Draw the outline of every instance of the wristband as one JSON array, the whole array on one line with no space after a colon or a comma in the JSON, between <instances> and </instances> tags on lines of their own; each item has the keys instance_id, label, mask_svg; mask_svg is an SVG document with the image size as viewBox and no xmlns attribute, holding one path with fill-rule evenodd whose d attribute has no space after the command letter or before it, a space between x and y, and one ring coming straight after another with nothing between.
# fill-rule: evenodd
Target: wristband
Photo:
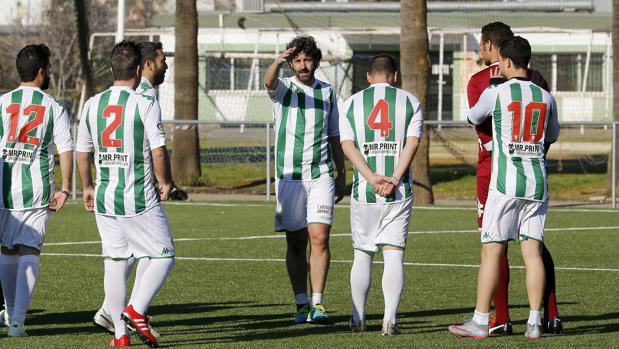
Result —
<instances>
[{"instance_id":1,"label":"wristband","mask_svg":"<svg viewBox=\"0 0 619 349\"><path fill-rule=\"evenodd\" d=\"M63 193L67 196L67 199L70 195L70 193L68 191L64 190L60 191Z\"/></svg>"}]
</instances>

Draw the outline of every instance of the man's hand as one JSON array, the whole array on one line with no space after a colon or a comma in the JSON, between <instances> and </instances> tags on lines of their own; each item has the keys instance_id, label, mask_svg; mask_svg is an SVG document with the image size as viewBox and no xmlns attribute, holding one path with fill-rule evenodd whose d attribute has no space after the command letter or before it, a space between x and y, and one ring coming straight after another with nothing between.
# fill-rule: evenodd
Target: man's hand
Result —
<instances>
[{"instance_id":1,"label":"man's hand","mask_svg":"<svg viewBox=\"0 0 619 349\"><path fill-rule=\"evenodd\" d=\"M173 186L173 183L166 184L160 183L159 184L159 195L161 200L164 201L169 200L170 194L172 190Z\"/></svg>"},{"instance_id":2,"label":"man's hand","mask_svg":"<svg viewBox=\"0 0 619 349\"><path fill-rule=\"evenodd\" d=\"M48 208L51 211L57 212L61 210L68 199L69 194L65 191L58 191L60 192L56 192L50 201Z\"/></svg>"},{"instance_id":3,"label":"man's hand","mask_svg":"<svg viewBox=\"0 0 619 349\"><path fill-rule=\"evenodd\" d=\"M85 187L83 190L83 196L84 208L87 210L85 211L94 212L94 188L92 187Z\"/></svg>"},{"instance_id":4,"label":"man's hand","mask_svg":"<svg viewBox=\"0 0 619 349\"><path fill-rule=\"evenodd\" d=\"M344 197L345 196L346 188L345 176L343 175L338 175L335 180L335 193L336 197L335 202L336 204L340 202Z\"/></svg>"},{"instance_id":5,"label":"man's hand","mask_svg":"<svg viewBox=\"0 0 619 349\"><path fill-rule=\"evenodd\" d=\"M377 193L381 196L386 197L392 194L395 190L399 184L399 181L397 180L393 177L388 177L388 182L384 183L379 189Z\"/></svg>"},{"instance_id":6,"label":"man's hand","mask_svg":"<svg viewBox=\"0 0 619 349\"><path fill-rule=\"evenodd\" d=\"M390 183L392 186L393 184L393 179L389 177L383 176L384 175L373 174L369 181L370 185L374 188L374 191L378 194L382 196L387 196L382 194L380 193L384 193L388 192ZM387 186L384 189L383 186Z\"/></svg>"},{"instance_id":7,"label":"man's hand","mask_svg":"<svg viewBox=\"0 0 619 349\"><path fill-rule=\"evenodd\" d=\"M280 65L287 61L291 56L297 49L296 47L291 47L293 48L290 48L285 51L276 58L276 64Z\"/></svg>"},{"instance_id":8,"label":"man's hand","mask_svg":"<svg viewBox=\"0 0 619 349\"><path fill-rule=\"evenodd\" d=\"M506 81L505 77L502 75L498 66L490 68L490 77L489 81L491 85L498 85Z\"/></svg>"}]
</instances>

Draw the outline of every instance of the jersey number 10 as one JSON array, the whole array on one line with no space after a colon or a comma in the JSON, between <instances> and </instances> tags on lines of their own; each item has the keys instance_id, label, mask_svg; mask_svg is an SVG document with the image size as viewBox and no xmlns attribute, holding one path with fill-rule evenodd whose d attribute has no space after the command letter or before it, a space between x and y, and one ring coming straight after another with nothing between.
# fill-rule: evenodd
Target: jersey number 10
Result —
<instances>
[{"instance_id":1,"label":"jersey number 10","mask_svg":"<svg viewBox=\"0 0 619 349\"><path fill-rule=\"evenodd\" d=\"M521 132L522 105L522 101L514 101L506 108L513 114L512 125L512 136L511 140L514 142L539 142L544 132L547 110L547 106L545 103L537 102L531 102L526 105L524 112L524 132Z\"/></svg>"},{"instance_id":2,"label":"jersey number 10","mask_svg":"<svg viewBox=\"0 0 619 349\"><path fill-rule=\"evenodd\" d=\"M19 131L19 136L17 133L18 123L19 125L20 109L21 105L19 103L9 104L6 110L10 116L10 120L8 138L8 142L14 143L16 142L33 145L38 145L40 141L40 138L28 134L38 127L44 121L45 106L39 105L28 105L23 111L23 115L31 118L34 113L34 118L26 123Z\"/></svg>"},{"instance_id":3,"label":"jersey number 10","mask_svg":"<svg viewBox=\"0 0 619 349\"><path fill-rule=\"evenodd\" d=\"M381 130L381 137L388 138L390 130L393 128L393 124L389 118L389 105L384 99L380 99L375 106L370 114L368 118L367 123L370 129L377 130ZM376 120L380 113L380 121Z\"/></svg>"}]
</instances>

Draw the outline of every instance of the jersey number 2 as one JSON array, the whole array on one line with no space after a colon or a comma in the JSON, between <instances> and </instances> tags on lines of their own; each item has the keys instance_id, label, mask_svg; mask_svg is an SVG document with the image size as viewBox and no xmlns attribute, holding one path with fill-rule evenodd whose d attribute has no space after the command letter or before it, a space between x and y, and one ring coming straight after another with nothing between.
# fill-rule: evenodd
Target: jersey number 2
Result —
<instances>
[{"instance_id":1,"label":"jersey number 2","mask_svg":"<svg viewBox=\"0 0 619 349\"><path fill-rule=\"evenodd\" d=\"M122 148L122 139L112 139L111 134L115 132L122 122L123 110L123 105L108 105L103 112L103 116L106 118L113 118L112 122L105 128L101 135L101 145L106 148Z\"/></svg>"},{"instance_id":2,"label":"jersey number 2","mask_svg":"<svg viewBox=\"0 0 619 349\"><path fill-rule=\"evenodd\" d=\"M8 137L8 142L14 143L16 142L34 145L38 145L40 141L40 138L29 135L30 132L38 127L44 121L45 106L39 105L29 105L23 110L23 115L29 117L34 113L34 118L30 120L19 130L19 134L17 136L17 129L19 122L21 104L17 103L9 105L6 110L9 115L10 113L10 121Z\"/></svg>"},{"instance_id":3,"label":"jersey number 2","mask_svg":"<svg viewBox=\"0 0 619 349\"><path fill-rule=\"evenodd\" d=\"M377 130L381 130L381 137L385 138L389 137L389 132L393 127L393 123L389 119L389 105L384 99L380 99L375 106L368 118L367 123L370 129ZM380 121L376 120L380 113Z\"/></svg>"},{"instance_id":4,"label":"jersey number 2","mask_svg":"<svg viewBox=\"0 0 619 349\"><path fill-rule=\"evenodd\" d=\"M539 142L544 132L545 122L547 111L547 107L545 103L537 102L531 102L526 105L524 112L524 132L521 132L522 105L522 101L514 101L508 105L508 111L512 112L513 116L512 125L512 142Z\"/></svg>"}]
</instances>

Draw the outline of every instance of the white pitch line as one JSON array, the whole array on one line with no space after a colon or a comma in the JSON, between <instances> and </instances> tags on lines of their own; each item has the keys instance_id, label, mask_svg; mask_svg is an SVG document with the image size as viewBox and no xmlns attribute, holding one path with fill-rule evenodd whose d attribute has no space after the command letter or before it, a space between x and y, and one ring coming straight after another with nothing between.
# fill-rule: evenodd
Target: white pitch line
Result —
<instances>
[{"instance_id":1,"label":"white pitch line","mask_svg":"<svg viewBox=\"0 0 619 349\"><path fill-rule=\"evenodd\" d=\"M269 239L274 239L285 238L285 234L280 234L278 235L261 235L253 236L231 237L211 237L189 238L176 238L173 240L177 242L182 241L233 241ZM548 232L581 231L610 230L619 230L619 226L611 226L607 227L576 227L554 228L550 228L544 229ZM426 231L412 231L408 233L411 235L443 234L475 233L480 232L475 229L469 230L448 230ZM75 242L67 242L45 243L45 246L57 246L82 245L99 244L101 241L79 241ZM335 233L330 235L332 237L348 237L352 235L349 233Z\"/></svg>"},{"instance_id":2,"label":"white pitch line","mask_svg":"<svg viewBox=\"0 0 619 349\"><path fill-rule=\"evenodd\" d=\"M202 206L227 207L265 207L272 206L276 203L274 201L269 203L256 204L242 203L229 203L207 202L166 202L165 205L177 205L181 206L185 205ZM436 211L447 210L455 210L476 211L477 207L465 206L414 206L412 210L427 210L431 211L436 210ZM619 210L607 209L597 209L593 208L589 209L585 208L570 208L554 207L550 206L551 211L572 212L588 212L611 213L617 213ZM349 208L349 204L336 204L334 208Z\"/></svg>"},{"instance_id":3,"label":"white pitch line","mask_svg":"<svg viewBox=\"0 0 619 349\"><path fill-rule=\"evenodd\" d=\"M229 258L207 257L174 257L178 260L199 261L250 262L285 262L285 259L251 258ZM404 265L408 266L431 267L476 268L480 265L464 264L432 263L404 262ZM570 267L555 267L555 270L576 271L587 271L610 272L619 272L619 269L607 268L592 268ZM43 253L40 255L47 256L76 257L102 257L101 255L95 254L80 254L58 253ZM331 260L332 263L352 264L353 260ZM511 269L525 269L525 266L510 266ZM381 260L374 263L383 264Z\"/></svg>"}]
</instances>

